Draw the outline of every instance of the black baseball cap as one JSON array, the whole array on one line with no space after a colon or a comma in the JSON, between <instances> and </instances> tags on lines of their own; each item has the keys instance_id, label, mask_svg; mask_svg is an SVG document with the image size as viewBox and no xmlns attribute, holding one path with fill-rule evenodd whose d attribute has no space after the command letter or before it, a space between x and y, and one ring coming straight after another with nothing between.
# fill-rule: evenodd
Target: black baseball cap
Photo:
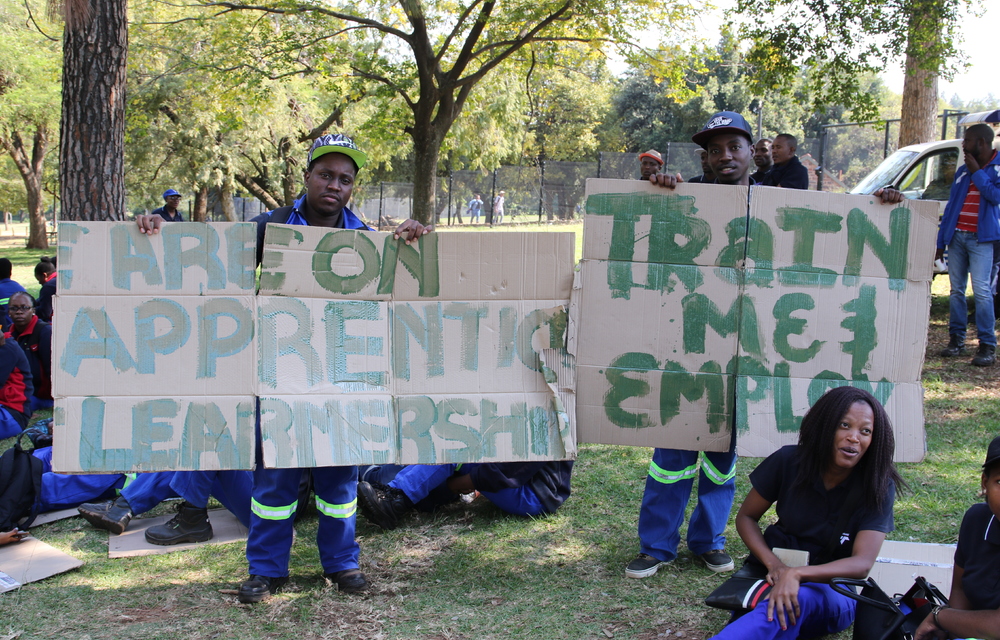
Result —
<instances>
[{"instance_id":1,"label":"black baseball cap","mask_svg":"<svg viewBox=\"0 0 1000 640\"><path fill-rule=\"evenodd\" d=\"M724 111L714 114L702 129L691 137L693 141L704 149L711 138L721 133L730 132L742 134L753 144L753 135L751 127L744 117L738 113L730 111Z\"/></svg>"},{"instance_id":2,"label":"black baseball cap","mask_svg":"<svg viewBox=\"0 0 1000 640\"><path fill-rule=\"evenodd\" d=\"M1000 462L1000 436L993 439L988 448L987 452L986 459L983 465L984 470L988 467L996 463Z\"/></svg>"}]
</instances>

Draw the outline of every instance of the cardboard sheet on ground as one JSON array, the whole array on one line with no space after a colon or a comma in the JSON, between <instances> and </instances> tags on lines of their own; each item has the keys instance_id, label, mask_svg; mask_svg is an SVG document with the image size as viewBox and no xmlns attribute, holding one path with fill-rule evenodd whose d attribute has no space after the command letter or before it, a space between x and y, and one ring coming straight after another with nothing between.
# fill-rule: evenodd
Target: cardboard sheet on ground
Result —
<instances>
[{"instance_id":1,"label":"cardboard sheet on ground","mask_svg":"<svg viewBox=\"0 0 1000 640\"><path fill-rule=\"evenodd\" d=\"M78 516L79 514L78 510L74 508L72 509L66 509L44 513L37 515L31 524L31 528L72 517Z\"/></svg>"},{"instance_id":2,"label":"cardboard sheet on ground","mask_svg":"<svg viewBox=\"0 0 1000 640\"><path fill-rule=\"evenodd\" d=\"M681 184L676 190L666 190L643 181L589 180L584 232L584 259L574 286L570 312L569 349L577 361L577 425L579 441L707 450L727 450L735 424L740 455L765 456L784 444L795 443L801 416L828 387L846 384L867 388L886 405L896 429L896 460L919 461L924 453L921 371L926 343L932 257L937 223L937 204L912 201L887 206L867 197L768 188Z\"/></svg>"},{"instance_id":3,"label":"cardboard sheet on ground","mask_svg":"<svg viewBox=\"0 0 1000 640\"><path fill-rule=\"evenodd\" d=\"M939 588L946 597L950 594L956 545L935 544L891 541L885 540L870 575L885 592L891 596L898 593L905 593L913 584L915 577L922 576Z\"/></svg>"},{"instance_id":4,"label":"cardboard sheet on ground","mask_svg":"<svg viewBox=\"0 0 1000 640\"><path fill-rule=\"evenodd\" d=\"M22 585L41 580L74 569L83 565L82 561L59 550L33 537L28 537L18 543L0 546L0 593L13 590Z\"/></svg>"},{"instance_id":5,"label":"cardboard sheet on ground","mask_svg":"<svg viewBox=\"0 0 1000 640\"><path fill-rule=\"evenodd\" d=\"M150 518L141 518L132 520L127 530L122 535L109 535L109 558L115 558L158 555L194 548L206 545L246 541L247 530L232 513L225 509L213 509L208 512L214 535L209 541L197 543L183 543L175 545L155 545L145 541L145 532L148 528L164 524L174 516L167 515Z\"/></svg>"}]
</instances>

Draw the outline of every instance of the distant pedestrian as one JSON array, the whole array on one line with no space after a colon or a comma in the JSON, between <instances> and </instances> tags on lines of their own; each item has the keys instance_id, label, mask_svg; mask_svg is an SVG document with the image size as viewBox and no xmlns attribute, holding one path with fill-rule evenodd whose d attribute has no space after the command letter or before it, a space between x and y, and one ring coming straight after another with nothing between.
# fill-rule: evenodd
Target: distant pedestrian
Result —
<instances>
[{"instance_id":1,"label":"distant pedestrian","mask_svg":"<svg viewBox=\"0 0 1000 640\"><path fill-rule=\"evenodd\" d=\"M480 194L476 193L468 205L467 212L470 217L470 223L478 223L482 212L483 203Z\"/></svg>"},{"instance_id":2,"label":"distant pedestrian","mask_svg":"<svg viewBox=\"0 0 1000 640\"><path fill-rule=\"evenodd\" d=\"M808 189L809 176L808 171L795 154L797 147L797 139L789 134L781 134L775 137L771 145L771 154L773 165L763 178L761 185L803 190Z\"/></svg>"},{"instance_id":3,"label":"distant pedestrian","mask_svg":"<svg viewBox=\"0 0 1000 640\"><path fill-rule=\"evenodd\" d=\"M759 184L763 181L765 174L772 168L773 164L772 153L771 149L773 140L769 138L762 138L754 145L753 160L758 170L751 175L751 180Z\"/></svg>"},{"instance_id":4,"label":"distant pedestrian","mask_svg":"<svg viewBox=\"0 0 1000 640\"><path fill-rule=\"evenodd\" d=\"M651 149L643 153L639 154L638 158L640 163L641 180L649 180L650 176L656 174L662 169L664 162L661 154L656 149Z\"/></svg>"},{"instance_id":5,"label":"distant pedestrian","mask_svg":"<svg viewBox=\"0 0 1000 640\"><path fill-rule=\"evenodd\" d=\"M165 202L164 206L154 210L151 215L158 215L166 221L175 222L182 222L183 218L179 210L179 205L181 198L181 194L177 191L173 189L168 189L163 194L163 198Z\"/></svg>"},{"instance_id":6,"label":"distant pedestrian","mask_svg":"<svg viewBox=\"0 0 1000 640\"><path fill-rule=\"evenodd\" d=\"M494 224L498 224L502 223L504 215L505 199L505 191L501 191L493 198L493 218Z\"/></svg>"}]
</instances>

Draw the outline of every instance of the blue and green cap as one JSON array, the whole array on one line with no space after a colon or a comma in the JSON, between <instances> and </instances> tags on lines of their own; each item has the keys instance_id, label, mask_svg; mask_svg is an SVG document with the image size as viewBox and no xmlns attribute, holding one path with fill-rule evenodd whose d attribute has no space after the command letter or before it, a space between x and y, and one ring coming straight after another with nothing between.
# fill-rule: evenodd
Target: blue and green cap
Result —
<instances>
[{"instance_id":1,"label":"blue and green cap","mask_svg":"<svg viewBox=\"0 0 1000 640\"><path fill-rule=\"evenodd\" d=\"M320 157L329 153L341 153L350 157L355 163L359 170L367 163L367 155L362 151L358 147L350 137L342 134L324 134L314 140L307 157L307 167Z\"/></svg>"}]
</instances>

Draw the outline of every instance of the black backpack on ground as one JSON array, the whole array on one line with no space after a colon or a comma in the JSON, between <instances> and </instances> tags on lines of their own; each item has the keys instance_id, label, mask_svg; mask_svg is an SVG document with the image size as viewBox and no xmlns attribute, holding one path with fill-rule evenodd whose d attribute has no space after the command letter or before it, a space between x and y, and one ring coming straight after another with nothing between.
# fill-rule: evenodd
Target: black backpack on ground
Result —
<instances>
[{"instance_id":1,"label":"black backpack on ground","mask_svg":"<svg viewBox=\"0 0 1000 640\"><path fill-rule=\"evenodd\" d=\"M34 521L34 505L40 494L43 462L21 447L21 439L20 435L14 445L0 456L0 531L9 531L18 526L24 530ZM17 525L22 518L29 518L23 524Z\"/></svg>"}]
</instances>

